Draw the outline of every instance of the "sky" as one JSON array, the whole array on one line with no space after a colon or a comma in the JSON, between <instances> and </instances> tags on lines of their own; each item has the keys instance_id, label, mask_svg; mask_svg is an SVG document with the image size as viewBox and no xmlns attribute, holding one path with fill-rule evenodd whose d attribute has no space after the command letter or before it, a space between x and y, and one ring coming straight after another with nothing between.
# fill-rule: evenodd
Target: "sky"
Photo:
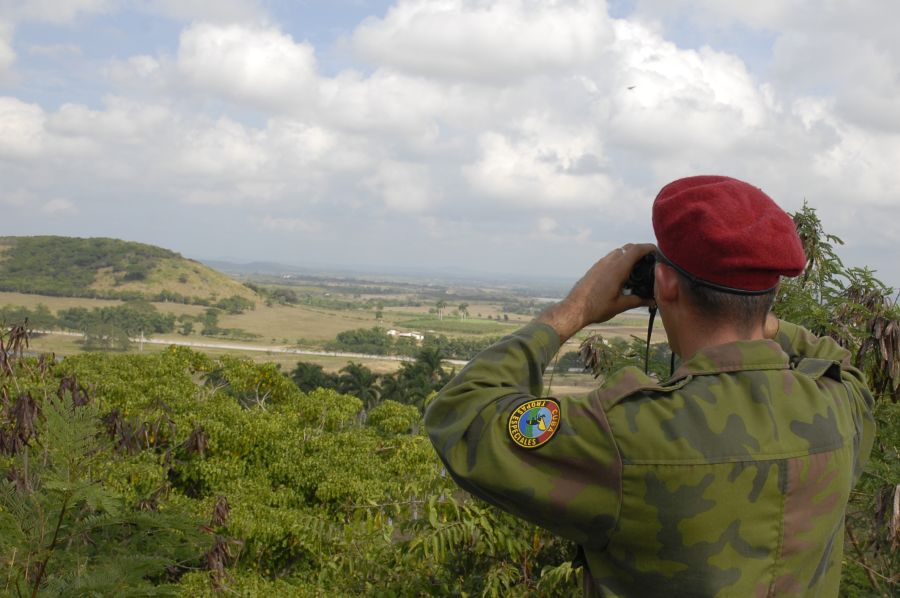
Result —
<instances>
[{"instance_id":1,"label":"sky","mask_svg":"<svg viewBox=\"0 0 900 598\"><path fill-rule=\"evenodd\" d=\"M846 242L839 252L847 265L872 267L887 284L900 287L896 245L900 228L900 3L894 0L415 0L0 0L0 235L106 236L160 245L192 258L258 261L360 270L446 272L576 280L596 259L625 242L652 241L651 205L662 184L693 174L723 174L752 182L790 212L809 202L830 232Z\"/></svg>"}]
</instances>

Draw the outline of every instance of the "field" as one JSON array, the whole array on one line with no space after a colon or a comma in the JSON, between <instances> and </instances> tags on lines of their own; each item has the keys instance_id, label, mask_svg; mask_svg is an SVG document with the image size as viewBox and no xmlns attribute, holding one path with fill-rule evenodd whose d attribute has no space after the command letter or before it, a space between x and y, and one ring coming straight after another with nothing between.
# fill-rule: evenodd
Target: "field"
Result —
<instances>
[{"instance_id":1,"label":"field","mask_svg":"<svg viewBox=\"0 0 900 598\"><path fill-rule=\"evenodd\" d=\"M253 336L252 340L234 340L199 335L200 326L196 325L192 334L157 335L154 339L207 345L202 350L211 354L241 354L259 362L273 362L290 371L300 360L321 365L327 371L338 371L350 360L361 362L378 374L395 372L401 362L377 358L343 357L283 353L278 350L289 346L321 350L341 332L376 327L473 339L502 336L527 323L548 304L520 295L518 290L480 287L447 287L403 281L365 281L353 279L292 278L263 277L246 277L240 282L252 282L271 292L281 289L293 291L299 299L296 304L256 301L256 308L240 314L219 314L219 327L227 329L239 329ZM61 310L78 307L88 309L120 305L121 301L0 292L0 306L20 306L33 309L42 304L55 314ZM577 351L581 340L591 333L600 333L607 337L646 337L646 313L626 313L600 326L590 327L568 342L561 352ZM62 355L82 352L82 340L77 337L53 334L32 339L31 350ZM567 393L584 392L596 383L588 376L573 374L557 374L554 390ZM154 302L154 306L160 313L201 318L207 307L170 302ZM663 342L666 336L659 322L652 341ZM158 352L164 345L145 343L142 351ZM438 315L437 304L444 300L443 318ZM461 319L460 305L465 305L466 317ZM221 344L247 348L223 348ZM134 343L132 351L141 349Z\"/></svg>"}]
</instances>

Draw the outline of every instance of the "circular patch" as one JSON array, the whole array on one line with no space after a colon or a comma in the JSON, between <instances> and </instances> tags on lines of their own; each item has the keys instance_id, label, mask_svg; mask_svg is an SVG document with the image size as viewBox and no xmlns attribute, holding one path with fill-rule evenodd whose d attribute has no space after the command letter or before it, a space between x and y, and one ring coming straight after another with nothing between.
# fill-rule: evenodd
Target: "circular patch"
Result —
<instances>
[{"instance_id":1,"label":"circular patch","mask_svg":"<svg viewBox=\"0 0 900 598\"><path fill-rule=\"evenodd\" d=\"M560 408L558 403L551 399L537 399L523 404L516 408L510 416L508 424L508 429L510 436L514 443L523 448L537 448L549 441L557 431L560 421Z\"/></svg>"}]
</instances>

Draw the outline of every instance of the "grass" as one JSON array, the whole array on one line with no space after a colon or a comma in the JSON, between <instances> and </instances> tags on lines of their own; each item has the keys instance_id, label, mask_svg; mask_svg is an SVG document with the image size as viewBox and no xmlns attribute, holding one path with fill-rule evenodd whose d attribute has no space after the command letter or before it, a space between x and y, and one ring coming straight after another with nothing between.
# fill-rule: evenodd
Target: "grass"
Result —
<instances>
[{"instance_id":1,"label":"grass","mask_svg":"<svg viewBox=\"0 0 900 598\"><path fill-rule=\"evenodd\" d=\"M509 332L515 324L473 319L461 320L457 318L446 317L442 320L435 318L421 318L397 322L397 325L407 328L444 333L483 334L501 334Z\"/></svg>"},{"instance_id":2,"label":"grass","mask_svg":"<svg viewBox=\"0 0 900 598\"><path fill-rule=\"evenodd\" d=\"M373 311L361 310L332 310L302 306L277 305L270 307L258 304L256 309L237 315L221 315L218 324L224 328L239 328L261 335L259 342L266 344L281 343L285 340L289 343L294 343L299 339L318 342L333 340L339 332L359 328L371 328L377 324Z\"/></svg>"},{"instance_id":3,"label":"grass","mask_svg":"<svg viewBox=\"0 0 900 598\"><path fill-rule=\"evenodd\" d=\"M229 349L195 348L194 350L214 357L229 355L249 358L255 362L262 363L272 362L281 365L282 371L289 372L301 361L321 365L327 372L337 372L351 361L361 363L379 375L396 372L400 367L402 362L377 358L355 358L351 359L340 357L290 354L275 352L245 351ZM49 335L43 335L30 339L29 351L36 353L54 353L59 356L72 355L83 352L80 337ZM164 350L168 345L147 343L143 349L143 353L156 353ZM134 343L130 352L134 353L138 352L138 344ZM182 336L180 340L197 340Z\"/></svg>"}]
</instances>

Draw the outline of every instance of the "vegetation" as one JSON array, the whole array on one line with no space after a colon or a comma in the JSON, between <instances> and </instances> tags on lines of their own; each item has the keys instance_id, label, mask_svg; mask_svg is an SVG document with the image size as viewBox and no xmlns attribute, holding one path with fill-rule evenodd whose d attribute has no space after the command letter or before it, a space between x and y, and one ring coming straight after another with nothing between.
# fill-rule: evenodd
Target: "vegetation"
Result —
<instances>
[{"instance_id":1,"label":"vegetation","mask_svg":"<svg viewBox=\"0 0 900 598\"><path fill-rule=\"evenodd\" d=\"M213 305L222 297L228 297L226 310L234 304L234 295L249 303L253 293L239 284L197 262L186 260L177 253L150 245L107 238L79 238L48 236L32 237L0 237L0 290L54 296L159 301Z\"/></svg>"},{"instance_id":2,"label":"vegetation","mask_svg":"<svg viewBox=\"0 0 900 598\"><path fill-rule=\"evenodd\" d=\"M321 366L300 361L291 374L291 378L301 390L310 391L317 388L336 389L359 398L368 409L386 401L390 401L410 405L423 410L428 399L448 382L454 374L456 370L448 370L443 366L444 357L440 350L435 348L420 349L414 360L402 364L398 372L393 374L377 375L368 368L360 364L351 362L336 374L325 373Z\"/></svg>"},{"instance_id":3,"label":"vegetation","mask_svg":"<svg viewBox=\"0 0 900 598\"><path fill-rule=\"evenodd\" d=\"M364 345L414 357L393 374L378 374L355 362L334 373L301 361L288 376L275 366L232 357L216 358L175 346L154 355L87 353L56 361L22 357L23 327L0 338L0 481L0 582L4 594L61 595L111 594L208 596L433 595L580 596L573 545L489 506L459 490L444 471L421 427L421 412L431 396L455 373L445 359L467 358L496 339L483 336L464 339L428 334L421 345L397 343L382 330L361 328L339 338L344 350L359 351ZM843 591L845 596L897 595L900 583L896 533L889 526L894 488L900 478L900 405L897 394L900 353L898 315L888 290L868 271L845 268L833 251L838 239L825 235L813 211L805 209L796 218L812 262L807 277L783 285L776 312L846 345L873 382L879 431L870 464L848 508ZM644 363L642 339L598 339L596 371ZM171 324L221 334L220 320L232 317L211 306L204 314L182 316ZM98 321L143 318L151 330L153 313L140 304L129 304L127 310L96 312ZM650 355L651 368L664 378L669 372L668 347L657 344ZM16 315L47 321L54 315L38 306L26 313L8 307L2 315L11 323ZM465 310L443 302L444 322L467 325ZM93 311L62 311L70 324L83 323ZM561 355L557 368L578 362L572 353Z\"/></svg>"},{"instance_id":4,"label":"vegetation","mask_svg":"<svg viewBox=\"0 0 900 598\"><path fill-rule=\"evenodd\" d=\"M421 346L410 338L392 337L382 328L375 327L370 329L355 329L339 333L335 341L326 344L326 349L333 351L353 352L371 355L387 355L416 356L422 349L438 351L444 359L471 359L480 351L497 341L499 337L495 336L475 339L455 338L427 333Z\"/></svg>"}]
</instances>

